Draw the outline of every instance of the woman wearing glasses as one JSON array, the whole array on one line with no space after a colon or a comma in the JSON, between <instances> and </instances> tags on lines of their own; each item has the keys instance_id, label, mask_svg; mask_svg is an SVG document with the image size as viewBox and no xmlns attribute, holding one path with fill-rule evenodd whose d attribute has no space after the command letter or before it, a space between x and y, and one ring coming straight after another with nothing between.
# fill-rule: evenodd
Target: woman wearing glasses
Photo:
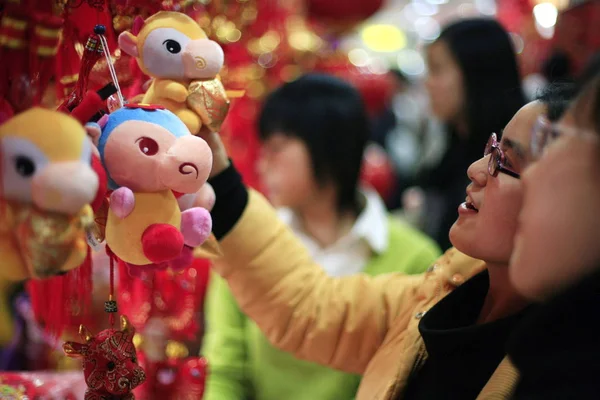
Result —
<instances>
[{"instance_id":1,"label":"woman wearing glasses","mask_svg":"<svg viewBox=\"0 0 600 400\"><path fill-rule=\"evenodd\" d=\"M600 315L597 308L600 303L600 243L598 231L600 220L600 72L595 79L585 87L573 105L557 124L541 120L532 138L533 157L540 159L532 167L528 168L524 177L524 202L509 275L517 288L524 296L544 303L529 315L518 330L509 346L510 357L523 374L515 394L515 399L596 399L600 397L600 339Z\"/></svg>"}]
</instances>

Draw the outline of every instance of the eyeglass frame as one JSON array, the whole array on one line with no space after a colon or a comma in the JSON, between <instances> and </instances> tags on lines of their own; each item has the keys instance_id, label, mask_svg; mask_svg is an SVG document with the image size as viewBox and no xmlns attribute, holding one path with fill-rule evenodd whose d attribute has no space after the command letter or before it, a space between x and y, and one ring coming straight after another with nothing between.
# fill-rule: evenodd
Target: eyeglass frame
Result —
<instances>
[{"instance_id":1,"label":"eyeglass frame","mask_svg":"<svg viewBox=\"0 0 600 400\"><path fill-rule=\"evenodd\" d=\"M520 179L520 174L516 172L505 166L505 155L500 146L499 142L497 141L497 137L496 133L492 133L489 138L484 150L484 157L490 155L490 158L488 162L488 171L489 175L493 177L497 177L499 172L503 173L517 179ZM494 151L498 155L496 156L494 155Z\"/></svg>"},{"instance_id":2,"label":"eyeglass frame","mask_svg":"<svg viewBox=\"0 0 600 400\"><path fill-rule=\"evenodd\" d=\"M586 135L590 133L586 131L551 122L545 116L539 116L537 119L531 134L530 141L530 153L533 160L539 160L548 146L562 136L569 135L569 136Z\"/></svg>"}]
</instances>

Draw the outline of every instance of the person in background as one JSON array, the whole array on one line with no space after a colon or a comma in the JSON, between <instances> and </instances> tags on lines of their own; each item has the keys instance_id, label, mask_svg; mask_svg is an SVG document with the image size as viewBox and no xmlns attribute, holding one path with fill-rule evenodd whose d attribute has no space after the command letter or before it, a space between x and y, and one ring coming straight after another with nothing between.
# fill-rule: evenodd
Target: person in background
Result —
<instances>
[{"instance_id":1,"label":"person in background","mask_svg":"<svg viewBox=\"0 0 600 400\"><path fill-rule=\"evenodd\" d=\"M260 114L259 131L263 146L259 169L267 196L278 209L279 216L329 276L340 277L361 273L376 275L391 272L414 274L423 272L441 254L437 245L423 234L389 216L382 201L374 192L360 188L359 177L363 154L369 135L367 115L358 92L347 83L329 76L315 74L302 77L279 88L268 97ZM298 399L341 400L354 398L361 376L333 370L310 362L298 360L294 356L273 347L257 325L242 313L225 282L215 275L210 285L207 314L207 333L204 351L210 369L204 399L233 400L246 399L265 400Z\"/></svg>"},{"instance_id":2,"label":"person in background","mask_svg":"<svg viewBox=\"0 0 600 400\"><path fill-rule=\"evenodd\" d=\"M437 241L443 250L451 246L447 233L457 217L456 206L464 197L464 188L469 182L464 172L470 164L479 158L481 149L485 144L491 132L499 133L513 116L525 103L514 49L509 35L496 20L478 18L462 20L447 26L442 30L439 38L426 48L428 71L425 83L429 96L431 110L434 116L447 126L447 148L439 162L420 171L414 184L424 189L423 213L425 217L424 230Z\"/></svg>"},{"instance_id":3,"label":"person in background","mask_svg":"<svg viewBox=\"0 0 600 400\"><path fill-rule=\"evenodd\" d=\"M526 318L509 343L508 353L521 375L514 396L515 400L596 399L600 397L600 341L598 335L600 328L600 315L597 308L600 303L600 240L598 234L600 218L600 71L596 63L596 76L589 73L584 77L582 91L572 106L558 123L541 120L531 137L533 156L540 160L527 169L523 177L525 189L524 203L510 267L510 277L515 286L524 296L543 304Z\"/></svg>"}]
</instances>

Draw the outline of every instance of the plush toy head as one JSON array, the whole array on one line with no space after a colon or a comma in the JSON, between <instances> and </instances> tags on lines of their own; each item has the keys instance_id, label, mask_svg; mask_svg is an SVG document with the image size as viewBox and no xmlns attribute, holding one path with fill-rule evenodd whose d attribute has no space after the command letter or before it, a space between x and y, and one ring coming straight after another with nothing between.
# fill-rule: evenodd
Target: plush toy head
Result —
<instances>
[{"instance_id":1,"label":"plush toy head","mask_svg":"<svg viewBox=\"0 0 600 400\"><path fill-rule=\"evenodd\" d=\"M157 78L180 80L211 79L217 75L223 66L224 60L224 54L222 49L216 42L209 40L204 32L194 20L185 14L177 12L161 11L148 18L140 28L139 33L123 32L119 37L119 47L132 57L136 58L141 69L145 74Z\"/></svg>"},{"instance_id":2,"label":"plush toy head","mask_svg":"<svg viewBox=\"0 0 600 400\"><path fill-rule=\"evenodd\" d=\"M102 119L96 124L88 124L87 128L99 150L102 161L109 177L109 187L113 190L123 186L135 192L155 192L169 189L178 193L196 193L208 178L212 165L212 154L208 145L203 139L193 136L176 115L158 106L136 105L127 105Z\"/></svg>"},{"instance_id":3,"label":"plush toy head","mask_svg":"<svg viewBox=\"0 0 600 400\"><path fill-rule=\"evenodd\" d=\"M63 113L39 108L32 108L12 118L0 127L1 176L0 180L2 197L6 200L34 205L41 210L50 211L74 215L86 205L93 201L98 190L98 177L91 167L92 145L82 125L73 118Z\"/></svg>"},{"instance_id":4,"label":"plush toy head","mask_svg":"<svg viewBox=\"0 0 600 400\"><path fill-rule=\"evenodd\" d=\"M145 374L143 370L138 364L135 348L133 342L135 331L125 316L121 316L121 330L107 329L94 336L81 324L79 333L85 343L67 342L62 346L68 357L83 357L84 376L89 390L85 397L96 399L102 396L124 396L145 381Z\"/></svg>"}]
</instances>

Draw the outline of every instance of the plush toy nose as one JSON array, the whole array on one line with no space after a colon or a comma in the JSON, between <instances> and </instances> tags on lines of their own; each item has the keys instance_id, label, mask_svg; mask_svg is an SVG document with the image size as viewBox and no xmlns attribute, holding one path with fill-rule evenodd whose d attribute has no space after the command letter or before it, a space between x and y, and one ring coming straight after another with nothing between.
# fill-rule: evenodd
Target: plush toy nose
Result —
<instances>
[{"instance_id":1,"label":"plush toy nose","mask_svg":"<svg viewBox=\"0 0 600 400\"><path fill-rule=\"evenodd\" d=\"M183 57L184 59L184 71L187 78L192 79L212 79L219 73L224 63L224 54L222 49L218 43L208 39L198 39L189 42L185 49Z\"/></svg>"},{"instance_id":2,"label":"plush toy nose","mask_svg":"<svg viewBox=\"0 0 600 400\"><path fill-rule=\"evenodd\" d=\"M212 166L212 154L209 147L205 141L199 137L190 135L178 138L166 153L160 168L160 177L162 182L168 187L177 192L184 193L194 193L198 191L207 180Z\"/></svg>"},{"instance_id":3,"label":"plush toy nose","mask_svg":"<svg viewBox=\"0 0 600 400\"><path fill-rule=\"evenodd\" d=\"M93 170L90 165L80 162L64 162L51 164L34 177L32 183L32 199L34 204L38 207L43 210L51 211L73 215L80 211L82 207L92 202L96 195L99 183L97 174Z\"/></svg>"}]
</instances>

